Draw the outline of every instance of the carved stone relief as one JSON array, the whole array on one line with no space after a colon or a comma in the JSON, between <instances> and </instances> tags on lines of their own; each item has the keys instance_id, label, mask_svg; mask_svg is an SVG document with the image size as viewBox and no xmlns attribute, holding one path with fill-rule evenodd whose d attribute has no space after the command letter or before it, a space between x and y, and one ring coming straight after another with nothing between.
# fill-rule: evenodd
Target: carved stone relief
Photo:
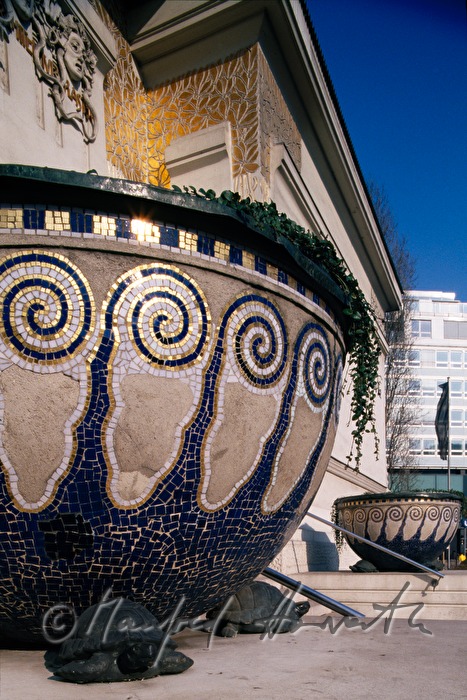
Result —
<instances>
[{"instance_id":1,"label":"carved stone relief","mask_svg":"<svg viewBox=\"0 0 467 700\"><path fill-rule=\"evenodd\" d=\"M49 94L53 101L57 118L61 122L72 124L80 130L86 143L94 143L97 133L97 117L91 101L92 88L97 59L83 23L74 14L65 14L56 0L0 0L0 32L8 43L13 38L31 55L37 78L49 88ZM0 52L0 72L5 72L6 58L2 61ZM4 44L3 51L7 52Z\"/></svg>"}]
</instances>

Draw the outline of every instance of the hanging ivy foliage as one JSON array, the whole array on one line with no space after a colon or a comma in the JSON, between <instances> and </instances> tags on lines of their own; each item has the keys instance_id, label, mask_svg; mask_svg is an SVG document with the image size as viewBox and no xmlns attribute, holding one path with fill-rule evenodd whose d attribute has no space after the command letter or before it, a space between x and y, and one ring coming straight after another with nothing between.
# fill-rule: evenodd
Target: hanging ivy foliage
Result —
<instances>
[{"instance_id":1,"label":"hanging ivy foliage","mask_svg":"<svg viewBox=\"0 0 467 700\"><path fill-rule=\"evenodd\" d=\"M379 443L376 429L374 408L379 389L379 378L378 374L380 351L376 327L376 317L372 307L366 299L356 279L348 269L344 261L340 258L331 242L327 239L312 233L294 222L283 213L279 213L274 202L264 203L241 198L239 194L231 191L225 191L219 196L212 190L197 189L191 186L181 189L173 185L172 190L219 203L233 210L243 218L247 224L259 230L273 232L276 241L284 238L296 246L300 253L326 271L331 278L345 294L346 304L343 313L347 316L348 324L346 330L349 371L352 382L351 417L354 424L352 432L352 445L347 459L349 464L354 458L357 470L361 462L363 436L367 433L372 433L375 441L375 452L377 456Z\"/></svg>"}]
</instances>

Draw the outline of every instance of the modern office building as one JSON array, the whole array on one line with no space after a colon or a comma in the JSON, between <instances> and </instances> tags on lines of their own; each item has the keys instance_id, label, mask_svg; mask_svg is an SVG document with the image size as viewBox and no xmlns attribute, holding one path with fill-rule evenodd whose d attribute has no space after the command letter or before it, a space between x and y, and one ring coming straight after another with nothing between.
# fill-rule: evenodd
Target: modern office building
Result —
<instances>
[{"instance_id":1,"label":"modern office building","mask_svg":"<svg viewBox=\"0 0 467 700\"><path fill-rule=\"evenodd\" d=\"M454 293L430 291L410 291L409 296L412 307L412 319L411 324L413 345L405 360L413 371L409 392L418 402L417 418L410 427L410 451L418 465L412 481L415 488L454 489L467 493L467 304L457 300ZM440 458L435 422L437 408L442 392L442 385L449 383L449 447L447 459Z\"/></svg>"}]
</instances>

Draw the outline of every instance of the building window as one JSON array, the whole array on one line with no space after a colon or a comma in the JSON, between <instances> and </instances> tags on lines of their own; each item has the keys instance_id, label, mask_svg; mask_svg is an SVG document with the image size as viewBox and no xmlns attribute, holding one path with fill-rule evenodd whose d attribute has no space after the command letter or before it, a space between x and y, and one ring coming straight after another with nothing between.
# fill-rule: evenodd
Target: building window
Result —
<instances>
[{"instance_id":1,"label":"building window","mask_svg":"<svg viewBox=\"0 0 467 700\"><path fill-rule=\"evenodd\" d=\"M423 452L421 452L425 455L434 455L436 447L435 440L430 438L431 439L424 439L423 442Z\"/></svg>"},{"instance_id":2,"label":"building window","mask_svg":"<svg viewBox=\"0 0 467 700\"><path fill-rule=\"evenodd\" d=\"M456 439L451 440L451 454L454 456L458 456L463 454L463 441L459 439L455 438Z\"/></svg>"},{"instance_id":3,"label":"building window","mask_svg":"<svg viewBox=\"0 0 467 700\"><path fill-rule=\"evenodd\" d=\"M420 455L421 453L421 439L416 439L414 438L409 440L409 450L411 454L416 455Z\"/></svg>"},{"instance_id":4,"label":"building window","mask_svg":"<svg viewBox=\"0 0 467 700\"><path fill-rule=\"evenodd\" d=\"M460 409L452 409L451 412L451 426L456 427L461 427L463 426L464 418L464 411Z\"/></svg>"},{"instance_id":5,"label":"building window","mask_svg":"<svg viewBox=\"0 0 467 700\"><path fill-rule=\"evenodd\" d=\"M467 339L467 321L450 321L444 320L444 338L449 339Z\"/></svg>"},{"instance_id":6,"label":"building window","mask_svg":"<svg viewBox=\"0 0 467 700\"><path fill-rule=\"evenodd\" d=\"M437 350L439 351L436 351L436 367L448 367L448 355L449 355L448 351L441 350Z\"/></svg>"},{"instance_id":7,"label":"building window","mask_svg":"<svg viewBox=\"0 0 467 700\"><path fill-rule=\"evenodd\" d=\"M450 383L450 395L453 397L462 397L463 383L462 381L458 380L451 380Z\"/></svg>"},{"instance_id":8,"label":"building window","mask_svg":"<svg viewBox=\"0 0 467 700\"><path fill-rule=\"evenodd\" d=\"M394 352L394 364L398 366L405 366L406 362L406 352L404 349L400 348L396 348Z\"/></svg>"},{"instance_id":9,"label":"building window","mask_svg":"<svg viewBox=\"0 0 467 700\"><path fill-rule=\"evenodd\" d=\"M415 379L411 379L409 382L408 393L412 396L419 396L421 393L421 380Z\"/></svg>"},{"instance_id":10,"label":"building window","mask_svg":"<svg viewBox=\"0 0 467 700\"><path fill-rule=\"evenodd\" d=\"M434 366L435 358L435 354L434 350L430 350L426 349L428 350L423 350L420 352L421 362L421 366L424 367L432 367Z\"/></svg>"},{"instance_id":11,"label":"building window","mask_svg":"<svg viewBox=\"0 0 467 700\"><path fill-rule=\"evenodd\" d=\"M409 366L415 367L419 367L421 362L421 355L420 351L416 350L410 350L409 355Z\"/></svg>"},{"instance_id":12,"label":"building window","mask_svg":"<svg viewBox=\"0 0 467 700\"><path fill-rule=\"evenodd\" d=\"M412 337L431 337L432 332L431 331L431 320L412 320Z\"/></svg>"},{"instance_id":13,"label":"building window","mask_svg":"<svg viewBox=\"0 0 467 700\"><path fill-rule=\"evenodd\" d=\"M432 409L425 411L422 416L422 424L425 426L433 426L435 423L435 419L436 411L435 409Z\"/></svg>"},{"instance_id":14,"label":"building window","mask_svg":"<svg viewBox=\"0 0 467 700\"><path fill-rule=\"evenodd\" d=\"M435 396L436 392L436 382L435 380L427 379L423 379L422 381L421 388L421 392L422 396Z\"/></svg>"},{"instance_id":15,"label":"building window","mask_svg":"<svg viewBox=\"0 0 467 700\"><path fill-rule=\"evenodd\" d=\"M451 357L450 361L451 367L456 368L461 368L463 364L463 352L461 351L451 351L450 355Z\"/></svg>"},{"instance_id":16,"label":"building window","mask_svg":"<svg viewBox=\"0 0 467 700\"><path fill-rule=\"evenodd\" d=\"M459 304L450 302L433 302L433 311L435 314L445 316L457 314L459 313Z\"/></svg>"}]
</instances>

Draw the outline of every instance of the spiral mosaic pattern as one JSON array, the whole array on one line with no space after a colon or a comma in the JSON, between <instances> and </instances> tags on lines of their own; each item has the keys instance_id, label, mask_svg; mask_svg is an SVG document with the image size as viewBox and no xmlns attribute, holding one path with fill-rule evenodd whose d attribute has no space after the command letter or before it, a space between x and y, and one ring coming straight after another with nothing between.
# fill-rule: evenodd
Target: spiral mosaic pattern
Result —
<instances>
[{"instance_id":1,"label":"spiral mosaic pattern","mask_svg":"<svg viewBox=\"0 0 467 700\"><path fill-rule=\"evenodd\" d=\"M369 514L369 520L374 521L372 522L378 523L382 522L384 518L384 513L382 509L376 507L372 509L371 510Z\"/></svg>"},{"instance_id":2,"label":"spiral mosaic pattern","mask_svg":"<svg viewBox=\"0 0 467 700\"><path fill-rule=\"evenodd\" d=\"M0 323L0 334L8 351L28 363L55 365L74 357L88 340L94 325L94 306L92 294L88 284L78 269L63 256L34 251L29 251L7 257L0 263L0 286L3 290Z\"/></svg>"},{"instance_id":3,"label":"spiral mosaic pattern","mask_svg":"<svg viewBox=\"0 0 467 700\"><path fill-rule=\"evenodd\" d=\"M365 523L366 521L366 514L364 510L362 509L357 509L354 514L354 518L356 523ZM349 511L349 518L351 522L351 514Z\"/></svg>"},{"instance_id":4,"label":"spiral mosaic pattern","mask_svg":"<svg viewBox=\"0 0 467 700\"><path fill-rule=\"evenodd\" d=\"M387 512L387 519L391 521L397 522L402 520L404 516L404 513L401 507L397 506L396 506L389 508Z\"/></svg>"},{"instance_id":5,"label":"spiral mosaic pattern","mask_svg":"<svg viewBox=\"0 0 467 700\"><path fill-rule=\"evenodd\" d=\"M139 267L127 273L118 280L107 313L110 322L123 342L128 341L135 355L144 362L160 368L177 369L189 366L200 358L203 349L209 338L211 320L205 296L193 280L174 266L149 265Z\"/></svg>"},{"instance_id":6,"label":"spiral mosaic pattern","mask_svg":"<svg viewBox=\"0 0 467 700\"><path fill-rule=\"evenodd\" d=\"M458 517L457 512L458 509L452 509L449 507L444 507L442 513L442 520L445 522L450 522L453 518L453 513L455 518L457 518Z\"/></svg>"},{"instance_id":7,"label":"spiral mosaic pattern","mask_svg":"<svg viewBox=\"0 0 467 700\"><path fill-rule=\"evenodd\" d=\"M227 333L228 347L234 358L233 368L240 381L245 381L252 386L264 388L275 385L283 374L287 358L287 335L284 323L276 307L268 299L255 295L239 298L230 317Z\"/></svg>"},{"instance_id":8,"label":"spiral mosaic pattern","mask_svg":"<svg viewBox=\"0 0 467 700\"><path fill-rule=\"evenodd\" d=\"M437 521L440 517L440 509L436 506L432 506L427 510L426 514L427 518L432 521Z\"/></svg>"},{"instance_id":9,"label":"spiral mosaic pattern","mask_svg":"<svg viewBox=\"0 0 467 700\"><path fill-rule=\"evenodd\" d=\"M331 365L330 360L331 354L328 340L326 335L319 325L315 325L307 338L304 347L303 378L306 397L310 405L313 410L321 410L328 398L331 386Z\"/></svg>"},{"instance_id":10,"label":"spiral mosaic pattern","mask_svg":"<svg viewBox=\"0 0 467 700\"><path fill-rule=\"evenodd\" d=\"M423 518L424 512L421 506L417 505L411 507L408 511L408 519L411 520L415 521L419 521ZM451 513L449 508L449 517L451 517Z\"/></svg>"}]
</instances>

